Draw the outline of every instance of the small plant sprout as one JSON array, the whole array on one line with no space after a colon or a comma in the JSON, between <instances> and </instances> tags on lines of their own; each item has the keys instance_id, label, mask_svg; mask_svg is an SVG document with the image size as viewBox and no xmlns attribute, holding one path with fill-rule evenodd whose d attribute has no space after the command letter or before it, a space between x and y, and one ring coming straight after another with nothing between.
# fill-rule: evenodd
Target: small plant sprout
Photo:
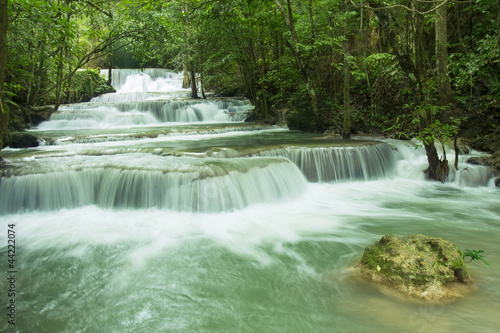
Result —
<instances>
[{"instance_id":1,"label":"small plant sprout","mask_svg":"<svg viewBox=\"0 0 500 333\"><path fill-rule=\"evenodd\" d=\"M480 254L485 252L482 250L477 250L479 251L466 249L463 253L463 258L466 262L467 263L471 263L469 262L481 260L482 261L488 266L490 264L483 259L483 255ZM466 257L470 257L471 258L467 261Z\"/></svg>"}]
</instances>

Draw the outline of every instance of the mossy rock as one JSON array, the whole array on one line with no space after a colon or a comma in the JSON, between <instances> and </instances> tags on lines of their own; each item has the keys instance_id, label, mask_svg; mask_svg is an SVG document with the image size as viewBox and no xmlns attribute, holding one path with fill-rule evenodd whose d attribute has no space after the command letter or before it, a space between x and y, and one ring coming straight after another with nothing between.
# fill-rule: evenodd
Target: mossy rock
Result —
<instances>
[{"instance_id":1,"label":"mossy rock","mask_svg":"<svg viewBox=\"0 0 500 333\"><path fill-rule=\"evenodd\" d=\"M11 136L11 141L9 145L10 148L22 148L37 147L39 146L39 142L37 137L31 134L27 133L19 132L21 133L13 133Z\"/></svg>"},{"instance_id":2,"label":"mossy rock","mask_svg":"<svg viewBox=\"0 0 500 333\"><path fill-rule=\"evenodd\" d=\"M383 236L378 242L367 247L358 266L363 276L375 281L386 284L404 294L426 299L437 299L452 296L459 296L449 287L453 283L470 283L471 279L461 251L454 243L440 238L421 235L413 235L400 238L390 234Z\"/></svg>"}]
</instances>

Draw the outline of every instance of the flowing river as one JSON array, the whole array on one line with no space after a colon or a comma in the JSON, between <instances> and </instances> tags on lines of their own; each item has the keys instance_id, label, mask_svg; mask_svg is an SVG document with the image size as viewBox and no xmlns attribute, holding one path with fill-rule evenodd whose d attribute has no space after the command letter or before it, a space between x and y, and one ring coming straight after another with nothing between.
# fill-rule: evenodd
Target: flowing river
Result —
<instances>
[{"instance_id":1,"label":"flowing river","mask_svg":"<svg viewBox=\"0 0 500 333\"><path fill-rule=\"evenodd\" d=\"M500 332L500 228L500 192L493 185L491 169L465 163L469 156L461 156L460 170L451 173L451 181L444 184L424 181L422 173L426 166L425 152L414 143L367 137L345 142L275 127L242 122L252 107L247 100L232 98L188 100L189 91L180 89L181 76L166 70L115 70L112 82L118 92L101 96L87 103L62 106L52 117L31 132L43 140L38 148L2 150L1 154L11 167L2 170L0 181L1 258L2 330L15 332L471 332ZM435 304L414 303L352 276L347 268L359 262L365 247L389 233L399 236L421 233L451 240L463 249L482 249L490 267L481 262L468 264L474 283L463 299ZM8 228L15 229L15 296L6 297L10 282L5 276L8 270ZM15 327L8 323L9 303L15 298Z\"/></svg>"}]
</instances>

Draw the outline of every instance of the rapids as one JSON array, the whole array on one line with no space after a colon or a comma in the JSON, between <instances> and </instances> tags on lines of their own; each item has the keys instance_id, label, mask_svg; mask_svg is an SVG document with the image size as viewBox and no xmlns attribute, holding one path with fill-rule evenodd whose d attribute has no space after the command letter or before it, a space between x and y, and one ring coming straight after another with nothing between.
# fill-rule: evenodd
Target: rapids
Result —
<instances>
[{"instance_id":1,"label":"rapids","mask_svg":"<svg viewBox=\"0 0 500 333\"><path fill-rule=\"evenodd\" d=\"M180 89L181 75L164 69L113 70L112 82L118 93L102 95L87 103L63 106L51 119L31 131L43 142L39 148L1 150L0 154L11 166L0 170L0 255L3 262L0 286L5 300L7 295L8 228L13 227L16 237L16 332L500 332L500 250L496 244L500 236L499 190L493 186L491 169L465 163L469 156L460 156L460 170L452 170L450 181L444 184L424 181L422 172L426 166L425 153L417 141L406 142L374 137L359 137L349 143L312 134L294 132L287 129L243 122L252 106L245 99L188 100L189 91ZM475 283L463 300L425 305L398 297L373 284L353 278L345 269L359 261L365 247L388 233L403 235L420 233L449 239L463 249L482 249L490 266L479 263L468 264ZM6 318L8 304L4 300L1 330L12 329Z\"/></svg>"}]
</instances>

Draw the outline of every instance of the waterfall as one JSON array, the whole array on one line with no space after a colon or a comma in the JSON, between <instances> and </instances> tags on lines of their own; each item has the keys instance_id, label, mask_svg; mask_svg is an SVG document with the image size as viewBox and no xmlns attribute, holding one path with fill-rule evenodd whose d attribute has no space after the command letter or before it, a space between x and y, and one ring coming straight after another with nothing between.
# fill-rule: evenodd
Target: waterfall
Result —
<instances>
[{"instance_id":1,"label":"waterfall","mask_svg":"<svg viewBox=\"0 0 500 333\"><path fill-rule=\"evenodd\" d=\"M32 161L30 167L17 170L11 175L7 175L0 180L0 213L14 213L27 210L56 210L64 208L72 208L94 204L102 208L139 209L155 207L174 211L215 212L238 210L259 202L278 202L298 197L304 192L306 181L297 168L288 160L281 158L240 158L220 160L212 159L172 158L143 154L139 156L128 154L111 159L106 156L89 156L81 158L53 158L49 161Z\"/></svg>"},{"instance_id":2,"label":"waterfall","mask_svg":"<svg viewBox=\"0 0 500 333\"><path fill-rule=\"evenodd\" d=\"M253 107L248 100L227 99L223 101L211 100L168 100L122 101L111 103L83 103L68 105L62 105L57 112L51 115L49 121L41 123L38 128L42 130L67 129L102 128L126 126L149 125L172 122L232 122L243 121ZM126 99L129 94L119 94Z\"/></svg>"},{"instance_id":3,"label":"waterfall","mask_svg":"<svg viewBox=\"0 0 500 333\"><path fill-rule=\"evenodd\" d=\"M297 165L309 182L336 182L350 180L365 180L381 178L393 175L398 161L397 155L390 146L384 143L355 147L338 147L316 148L293 147L263 151L259 155L266 156L280 156L288 158Z\"/></svg>"},{"instance_id":4,"label":"waterfall","mask_svg":"<svg viewBox=\"0 0 500 333\"><path fill-rule=\"evenodd\" d=\"M112 86L119 92L126 92L130 93L141 92L166 92L168 91L183 90L177 85L179 81L178 78L181 74L164 69L148 68L146 69L128 69L112 70Z\"/></svg>"},{"instance_id":5,"label":"waterfall","mask_svg":"<svg viewBox=\"0 0 500 333\"><path fill-rule=\"evenodd\" d=\"M49 121L41 123L38 128L42 130L64 129L105 128L124 126L145 125L158 124L168 122L222 122L241 121L245 119L251 106L248 102L242 106L233 106L231 101L225 102L233 107L232 111L219 109L217 102L207 101L186 100L182 101L153 101L126 103L118 103L101 105L97 104L64 105L60 107L60 111L52 114ZM234 109L240 110L236 113Z\"/></svg>"},{"instance_id":6,"label":"waterfall","mask_svg":"<svg viewBox=\"0 0 500 333\"><path fill-rule=\"evenodd\" d=\"M98 96L91 99L90 103L111 103L130 102L134 102L150 100L165 100L167 93L169 98L185 98L190 97L190 92L186 91L173 91L173 92L165 92L161 93L155 92L143 92L121 93L109 93Z\"/></svg>"},{"instance_id":7,"label":"waterfall","mask_svg":"<svg viewBox=\"0 0 500 333\"><path fill-rule=\"evenodd\" d=\"M158 124L160 122L150 113L137 111L121 112L116 107L108 106L89 106L86 108L74 108L62 106L59 112L52 114L49 120L40 124L38 128L42 130L74 129L97 128L104 128L130 126Z\"/></svg>"}]
</instances>

